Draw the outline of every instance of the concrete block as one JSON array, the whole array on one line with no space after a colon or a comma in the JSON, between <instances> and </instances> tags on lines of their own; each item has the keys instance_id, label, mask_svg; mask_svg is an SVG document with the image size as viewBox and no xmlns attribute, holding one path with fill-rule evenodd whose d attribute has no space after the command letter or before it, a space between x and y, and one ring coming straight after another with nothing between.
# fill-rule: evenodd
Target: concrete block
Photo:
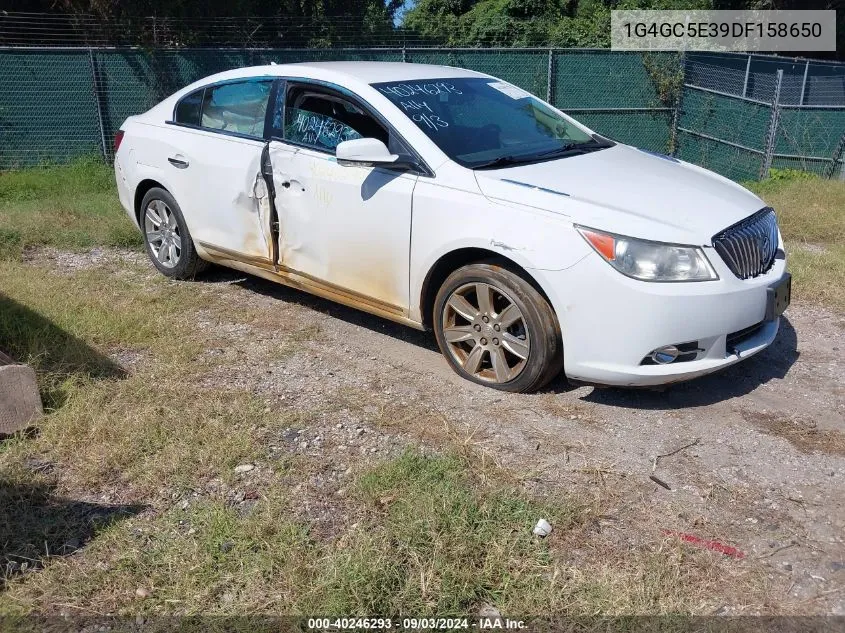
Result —
<instances>
[{"instance_id":1,"label":"concrete block","mask_svg":"<svg viewBox=\"0 0 845 633\"><path fill-rule=\"evenodd\" d=\"M31 367L24 365L14 364L10 365L0 365L0 434L10 434L26 428L35 420L43 415L43 409L37 384L35 371Z\"/></svg>"}]
</instances>

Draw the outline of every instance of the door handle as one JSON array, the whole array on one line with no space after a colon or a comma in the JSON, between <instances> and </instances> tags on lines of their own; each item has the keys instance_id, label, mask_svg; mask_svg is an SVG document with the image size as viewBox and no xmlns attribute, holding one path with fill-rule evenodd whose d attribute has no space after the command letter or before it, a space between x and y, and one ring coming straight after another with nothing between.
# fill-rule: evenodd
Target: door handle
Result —
<instances>
[{"instance_id":1,"label":"door handle","mask_svg":"<svg viewBox=\"0 0 845 633\"><path fill-rule=\"evenodd\" d=\"M284 188L290 188L291 184L290 181L285 181L281 183Z\"/></svg>"},{"instance_id":2,"label":"door handle","mask_svg":"<svg viewBox=\"0 0 845 633\"><path fill-rule=\"evenodd\" d=\"M184 169L189 166L189 162L185 160L179 158L173 157L169 157L168 160L173 166L180 169Z\"/></svg>"}]
</instances>

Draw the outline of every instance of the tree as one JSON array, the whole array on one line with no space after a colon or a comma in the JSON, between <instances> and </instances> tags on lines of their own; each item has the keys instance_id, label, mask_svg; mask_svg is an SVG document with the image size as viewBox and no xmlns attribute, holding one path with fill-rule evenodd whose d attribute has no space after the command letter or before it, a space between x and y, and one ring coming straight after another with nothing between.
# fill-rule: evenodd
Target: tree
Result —
<instances>
[{"instance_id":1,"label":"tree","mask_svg":"<svg viewBox=\"0 0 845 633\"><path fill-rule=\"evenodd\" d=\"M6 10L60 14L66 19L66 29L91 30L91 41L107 41L114 44L171 45L289 46L370 45L375 41L386 40L395 35L394 16L405 0L206 0L202 3L191 0L6 0ZM60 23L52 22L55 32L60 33Z\"/></svg>"},{"instance_id":2,"label":"tree","mask_svg":"<svg viewBox=\"0 0 845 633\"><path fill-rule=\"evenodd\" d=\"M403 26L409 31L430 42L453 46L522 46L609 47L611 11L615 9L837 9L837 34L839 57L845 57L845 0L551 0L544 2L537 0L420 0L405 15ZM835 57L837 54L811 53L813 57Z\"/></svg>"}]
</instances>

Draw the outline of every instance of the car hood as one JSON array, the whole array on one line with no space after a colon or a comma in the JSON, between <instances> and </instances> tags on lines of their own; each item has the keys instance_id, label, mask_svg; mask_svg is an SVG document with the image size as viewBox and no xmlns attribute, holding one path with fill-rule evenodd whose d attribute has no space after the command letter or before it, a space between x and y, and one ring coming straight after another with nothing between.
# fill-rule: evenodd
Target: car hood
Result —
<instances>
[{"instance_id":1,"label":"car hood","mask_svg":"<svg viewBox=\"0 0 845 633\"><path fill-rule=\"evenodd\" d=\"M673 158L618 144L605 150L549 161L495 170L475 170L475 176L482 193L492 201L529 206L567 215L573 222L612 232L653 240L693 244L709 244L713 235L766 206L761 199L743 187L710 171Z\"/></svg>"}]
</instances>

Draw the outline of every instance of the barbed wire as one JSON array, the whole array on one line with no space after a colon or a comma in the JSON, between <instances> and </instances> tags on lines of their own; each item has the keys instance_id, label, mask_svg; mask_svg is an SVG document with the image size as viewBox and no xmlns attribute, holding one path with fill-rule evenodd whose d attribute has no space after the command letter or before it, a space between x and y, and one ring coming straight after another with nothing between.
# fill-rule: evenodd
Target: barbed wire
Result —
<instances>
[{"instance_id":1,"label":"barbed wire","mask_svg":"<svg viewBox=\"0 0 845 633\"><path fill-rule=\"evenodd\" d=\"M386 11L382 14L292 15L250 16L199 16L183 17L161 16L106 16L90 13L43 13L0 11L0 46L17 47L29 46L62 47L84 46L105 47L185 48L190 47L273 48L332 48L355 47L388 48L400 46L413 47L454 47L454 42L446 35L419 32L395 21ZM475 34L464 44L474 48L562 48L551 35L557 22L535 18L528 21L511 23L512 37L503 39L501 34ZM807 58L792 58L775 55L753 54L754 59L761 61L804 63ZM746 56L740 53L696 53L701 59L712 58L721 66L726 56ZM845 69L845 62L810 59L813 66ZM531 26L531 41L526 41L518 27Z\"/></svg>"},{"instance_id":2,"label":"barbed wire","mask_svg":"<svg viewBox=\"0 0 845 633\"><path fill-rule=\"evenodd\" d=\"M792 167L834 177L845 177L843 164L845 121L845 64L771 56L725 53L662 53L545 47L448 47L420 37L385 20L364 26L364 19L291 17L257 18L137 18L107 21L93 15L13 14L0 12L0 169L62 161L93 152L110 158L110 138L127 116L144 111L174 91L198 79L223 70L259 64L341 60L396 61L437 64L478 70L505 79L551 102L599 132L617 140L654 151L670 153L738 180L755 179L765 172L765 165ZM782 108L777 127L771 130L774 107Z\"/></svg>"}]
</instances>

